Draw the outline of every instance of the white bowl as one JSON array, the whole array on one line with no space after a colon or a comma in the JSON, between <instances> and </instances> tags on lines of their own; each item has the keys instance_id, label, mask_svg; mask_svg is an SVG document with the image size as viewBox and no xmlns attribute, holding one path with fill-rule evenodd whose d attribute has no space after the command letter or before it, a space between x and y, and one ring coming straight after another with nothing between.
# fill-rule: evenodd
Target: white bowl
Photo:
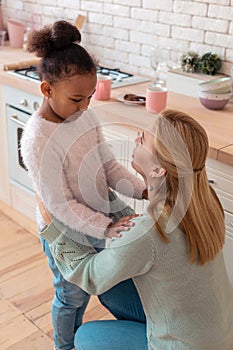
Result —
<instances>
[{"instance_id":1,"label":"white bowl","mask_svg":"<svg viewBox=\"0 0 233 350\"><path fill-rule=\"evenodd\" d=\"M231 93L231 86L226 86L221 88L208 91L205 91L213 94L224 94Z\"/></svg>"},{"instance_id":2,"label":"white bowl","mask_svg":"<svg viewBox=\"0 0 233 350\"><path fill-rule=\"evenodd\" d=\"M224 93L214 93L206 91L199 91L199 97L212 100L225 100L229 99L231 94L230 92Z\"/></svg>"},{"instance_id":3,"label":"white bowl","mask_svg":"<svg viewBox=\"0 0 233 350\"><path fill-rule=\"evenodd\" d=\"M210 91L208 92L214 91L218 93L226 93L230 91L231 89L231 78L229 77L222 77L220 78L214 79L200 83L199 86L199 90L202 91Z\"/></svg>"}]
</instances>

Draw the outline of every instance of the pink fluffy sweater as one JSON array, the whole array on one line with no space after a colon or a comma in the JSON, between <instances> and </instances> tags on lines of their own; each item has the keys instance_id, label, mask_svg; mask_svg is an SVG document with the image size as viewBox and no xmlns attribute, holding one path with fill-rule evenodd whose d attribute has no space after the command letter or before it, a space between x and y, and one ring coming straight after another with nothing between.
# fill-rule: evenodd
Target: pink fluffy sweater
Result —
<instances>
[{"instance_id":1,"label":"pink fluffy sweater","mask_svg":"<svg viewBox=\"0 0 233 350\"><path fill-rule=\"evenodd\" d=\"M72 120L60 124L48 121L43 118L36 113L30 118L25 128L21 143L21 150L24 162L27 168L35 189L40 195L44 204L53 216L71 228L99 238L104 238L104 232L111 221L107 216L109 212L108 186L127 196L141 199L145 184L132 173L116 161L105 140L98 120L92 110L88 109L84 112L76 114ZM38 212L38 226L44 223Z\"/></svg>"}]
</instances>

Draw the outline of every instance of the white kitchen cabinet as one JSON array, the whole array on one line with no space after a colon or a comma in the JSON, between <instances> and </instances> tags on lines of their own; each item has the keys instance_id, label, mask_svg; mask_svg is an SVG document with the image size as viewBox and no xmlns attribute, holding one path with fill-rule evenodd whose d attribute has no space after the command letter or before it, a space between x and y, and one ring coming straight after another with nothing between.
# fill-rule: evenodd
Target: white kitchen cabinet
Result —
<instances>
[{"instance_id":1,"label":"white kitchen cabinet","mask_svg":"<svg viewBox=\"0 0 233 350\"><path fill-rule=\"evenodd\" d=\"M22 186L12 181L11 184L11 204L13 208L35 222L36 222L36 203L35 196L34 192L33 192Z\"/></svg>"},{"instance_id":2,"label":"white kitchen cabinet","mask_svg":"<svg viewBox=\"0 0 233 350\"><path fill-rule=\"evenodd\" d=\"M134 140L136 136L137 130L133 130L122 127L114 124L113 126L106 125L103 127L104 133L105 138L109 145L117 160L129 170L137 176L140 176L134 170L131 166L132 156L135 145ZM118 196L134 209L136 213L142 213L145 209L146 205L146 201L142 200L129 199L129 198L122 195Z\"/></svg>"},{"instance_id":3,"label":"white kitchen cabinet","mask_svg":"<svg viewBox=\"0 0 233 350\"><path fill-rule=\"evenodd\" d=\"M233 249L233 237L226 235L226 239L223 251L224 251L224 257L225 259L227 272L232 285L233 285L233 259L232 255Z\"/></svg>"},{"instance_id":4,"label":"white kitchen cabinet","mask_svg":"<svg viewBox=\"0 0 233 350\"><path fill-rule=\"evenodd\" d=\"M0 118L0 162L1 166L0 175L0 200L9 205L11 201L10 196L9 172L8 165L8 156L7 135L7 131L6 133L7 128L5 114L5 101L3 97L4 96L3 91L3 87L4 86L0 85L0 109L1 113Z\"/></svg>"},{"instance_id":5,"label":"white kitchen cabinet","mask_svg":"<svg viewBox=\"0 0 233 350\"><path fill-rule=\"evenodd\" d=\"M227 269L230 280L233 286L233 166L228 165L212 159L208 159L207 164L207 170L208 178L212 186L216 192L222 204L224 211L225 215L226 233L226 239L224 247L224 255Z\"/></svg>"}]
</instances>

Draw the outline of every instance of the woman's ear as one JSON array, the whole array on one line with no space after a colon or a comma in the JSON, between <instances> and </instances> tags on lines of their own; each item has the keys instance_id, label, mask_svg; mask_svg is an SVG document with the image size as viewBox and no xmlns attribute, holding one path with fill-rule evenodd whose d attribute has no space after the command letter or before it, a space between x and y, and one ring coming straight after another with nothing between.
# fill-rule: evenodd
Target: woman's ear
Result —
<instances>
[{"instance_id":1,"label":"woman's ear","mask_svg":"<svg viewBox=\"0 0 233 350\"><path fill-rule=\"evenodd\" d=\"M165 175L166 174L166 170L158 165L157 165L153 166L153 167L149 175L151 179L152 178L159 178Z\"/></svg>"},{"instance_id":2,"label":"woman's ear","mask_svg":"<svg viewBox=\"0 0 233 350\"><path fill-rule=\"evenodd\" d=\"M41 91L44 96L44 97L48 98L51 97L52 88L49 82L45 81L42 81L40 87Z\"/></svg>"}]
</instances>

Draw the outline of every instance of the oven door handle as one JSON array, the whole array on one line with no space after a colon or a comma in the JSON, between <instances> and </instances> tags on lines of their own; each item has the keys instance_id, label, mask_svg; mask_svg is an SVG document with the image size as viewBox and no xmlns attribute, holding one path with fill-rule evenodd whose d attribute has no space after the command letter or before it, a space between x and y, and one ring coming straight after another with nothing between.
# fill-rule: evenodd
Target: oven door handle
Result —
<instances>
[{"instance_id":1,"label":"oven door handle","mask_svg":"<svg viewBox=\"0 0 233 350\"><path fill-rule=\"evenodd\" d=\"M19 120L17 115L12 115L10 118L10 120L24 128L26 124L23 122Z\"/></svg>"}]
</instances>

